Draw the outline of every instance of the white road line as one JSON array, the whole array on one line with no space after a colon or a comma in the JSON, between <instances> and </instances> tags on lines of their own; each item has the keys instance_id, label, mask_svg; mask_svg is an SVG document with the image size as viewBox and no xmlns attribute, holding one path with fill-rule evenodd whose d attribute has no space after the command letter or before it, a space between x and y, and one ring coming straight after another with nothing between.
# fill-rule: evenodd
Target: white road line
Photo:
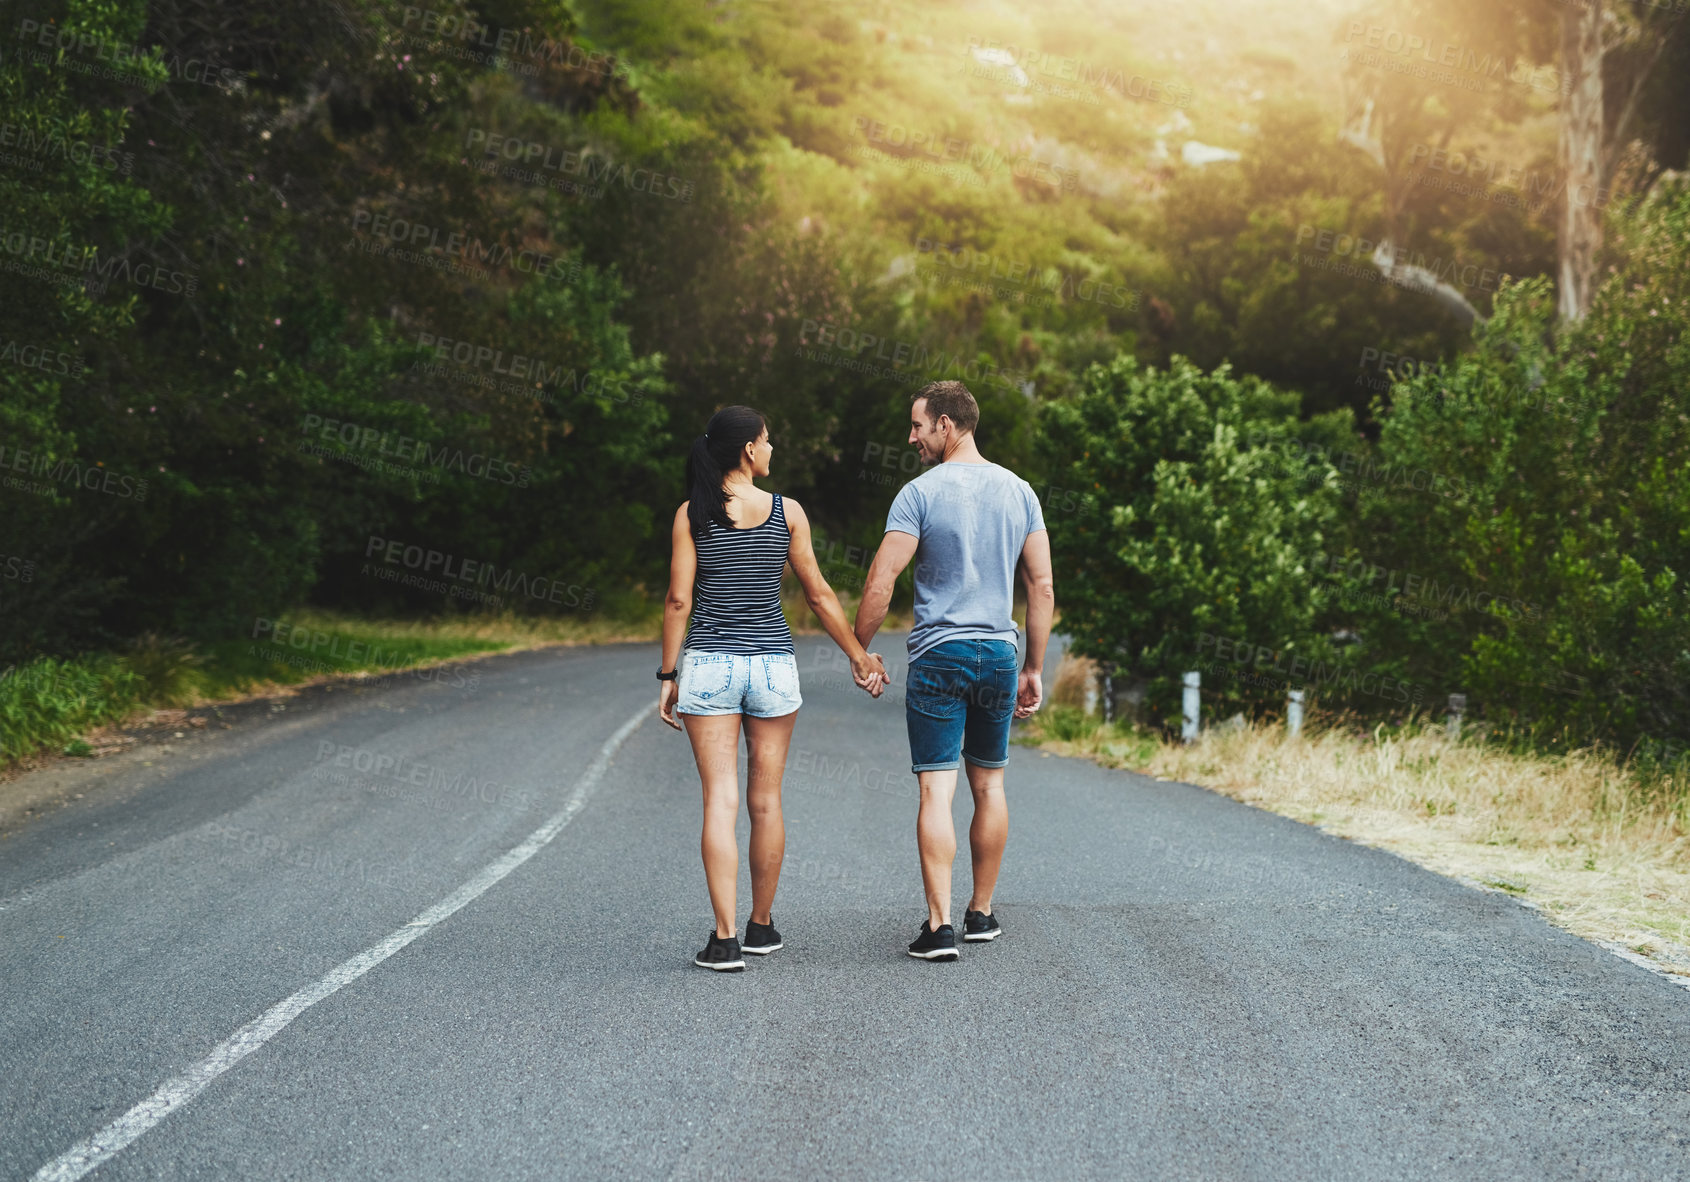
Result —
<instances>
[{"instance_id":1,"label":"white road line","mask_svg":"<svg viewBox=\"0 0 1690 1182\"><path fill-rule=\"evenodd\" d=\"M647 706L627 721L607 741L577 783L563 807L523 841L435 905L370 948L354 956L243 1027L194 1064L96 1134L80 1142L35 1172L35 1182L72 1182L94 1170L188 1102L247 1055L259 1049L308 1008L348 985L467 905L528 860L561 832L581 809L618 749L655 707Z\"/></svg>"}]
</instances>

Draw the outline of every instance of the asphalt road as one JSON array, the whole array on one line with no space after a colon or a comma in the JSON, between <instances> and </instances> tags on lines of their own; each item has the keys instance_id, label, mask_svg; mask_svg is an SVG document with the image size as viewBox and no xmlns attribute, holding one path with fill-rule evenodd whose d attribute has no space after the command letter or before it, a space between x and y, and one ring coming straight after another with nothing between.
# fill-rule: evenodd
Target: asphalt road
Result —
<instances>
[{"instance_id":1,"label":"asphalt road","mask_svg":"<svg viewBox=\"0 0 1690 1182\"><path fill-rule=\"evenodd\" d=\"M655 700L653 647L537 651L481 661L474 685L399 676L374 689L306 695L281 712L36 777L70 777L67 806L43 810L0 842L0 1178L29 1178L113 1126L136 1136L96 1167L93 1178L1661 1178L1690 1175L1690 993L1549 926L1516 904L1205 791L1014 748L1009 773L1011 839L995 907L1007 934L947 965L904 955L922 915L901 701L870 701L801 640L805 698L785 787L789 855L774 915L788 947L739 974L707 974L689 963L711 922L698 855L699 790L685 740L646 713L606 762L607 741ZM234 1032L328 978L291 1021L230 1044ZM957 914L969 891L965 849L957 864ZM523 842L552 820L550 843Z\"/></svg>"}]
</instances>

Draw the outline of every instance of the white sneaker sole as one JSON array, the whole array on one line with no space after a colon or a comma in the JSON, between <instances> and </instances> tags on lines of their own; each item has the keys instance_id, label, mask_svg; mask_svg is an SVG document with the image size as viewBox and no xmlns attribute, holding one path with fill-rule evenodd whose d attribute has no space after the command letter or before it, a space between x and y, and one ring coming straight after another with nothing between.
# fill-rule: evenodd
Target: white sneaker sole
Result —
<instances>
[{"instance_id":1,"label":"white sneaker sole","mask_svg":"<svg viewBox=\"0 0 1690 1182\"><path fill-rule=\"evenodd\" d=\"M694 964L699 967L719 972L728 971L741 971L746 967L743 960L728 962L708 962L695 958Z\"/></svg>"},{"instance_id":2,"label":"white sneaker sole","mask_svg":"<svg viewBox=\"0 0 1690 1182\"><path fill-rule=\"evenodd\" d=\"M965 934L963 938L965 942L988 942L997 938L1003 934L1003 930L1000 928L987 933L981 934Z\"/></svg>"},{"instance_id":3,"label":"white sneaker sole","mask_svg":"<svg viewBox=\"0 0 1690 1182\"><path fill-rule=\"evenodd\" d=\"M909 950L908 955L915 958L931 960L948 959L958 959L959 955L955 948L935 949L923 952Z\"/></svg>"},{"instance_id":4,"label":"white sneaker sole","mask_svg":"<svg viewBox=\"0 0 1690 1182\"><path fill-rule=\"evenodd\" d=\"M770 945L755 947L746 946L742 945L742 953L756 955L767 955L784 947L784 941Z\"/></svg>"}]
</instances>

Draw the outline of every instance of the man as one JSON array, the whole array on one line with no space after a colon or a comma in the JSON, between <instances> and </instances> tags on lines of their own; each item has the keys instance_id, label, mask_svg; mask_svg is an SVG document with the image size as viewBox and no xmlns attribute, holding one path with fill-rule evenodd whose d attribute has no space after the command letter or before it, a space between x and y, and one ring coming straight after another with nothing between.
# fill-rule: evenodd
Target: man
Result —
<instances>
[{"instance_id":1,"label":"man","mask_svg":"<svg viewBox=\"0 0 1690 1182\"><path fill-rule=\"evenodd\" d=\"M1049 541L1037 496L1024 480L981 456L974 438L980 409L962 381L941 381L928 384L912 400L910 441L928 470L901 489L890 510L885 535L871 566L855 622L856 637L866 648L886 616L894 582L913 557L915 594L906 691L906 717L914 771L920 786L917 837L929 916L908 952L917 958L956 960L958 952L951 916L951 872L957 846L951 812L959 764L965 760L975 807L970 833L974 890L965 915L964 941L985 943L1003 934L991 901L1009 829L1003 782L1011 717L1027 718L1042 704L1042 666L1054 610ZM1019 562L1027 594L1027 641L1020 670L1016 669L1017 628L1012 616L1014 575Z\"/></svg>"}]
</instances>

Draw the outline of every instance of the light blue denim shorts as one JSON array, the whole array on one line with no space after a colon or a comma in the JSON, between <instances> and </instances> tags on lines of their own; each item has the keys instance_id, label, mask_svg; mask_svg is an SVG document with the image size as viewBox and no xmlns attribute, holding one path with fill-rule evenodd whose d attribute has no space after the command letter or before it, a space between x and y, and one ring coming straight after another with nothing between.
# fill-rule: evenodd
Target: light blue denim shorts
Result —
<instances>
[{"instance_id":1,"label":"light blue denim shorts","mask_svg":"<svg viewBox=\"0 0 1690 1182\"><path fill-rule=\"evenodd\" d=\"M778 653L747 655L691 651L683 652L679 666L677 713L697 715L743 714L761 718L781 717L798 710L802 704L796 660L794 654Z\"/></svg>"}]
</instances>

